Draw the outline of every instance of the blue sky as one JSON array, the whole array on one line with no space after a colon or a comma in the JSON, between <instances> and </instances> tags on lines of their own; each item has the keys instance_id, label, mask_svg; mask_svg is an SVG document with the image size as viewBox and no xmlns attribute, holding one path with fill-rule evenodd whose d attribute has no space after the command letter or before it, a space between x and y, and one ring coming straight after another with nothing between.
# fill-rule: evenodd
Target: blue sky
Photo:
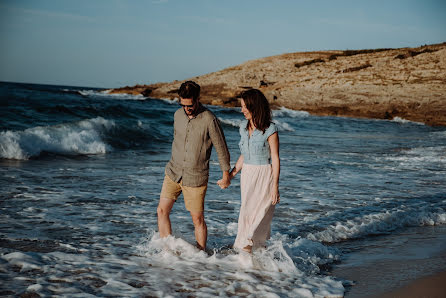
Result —
<instances>
[{"instance_id":1,"label":"blue sky","mask_svg":"<svg viewBox=\"0 0 446 298\"><path fill-rule=\"evenodd\" d=\"M0 81L22 82L77 86L110 87L180 80L219 70L258 58L299 51L411 47L446 41L446 1L442 0L333 1L325 0L306 1L218 0L144 0L0 0Z\"/></svg>"}]
</instances>

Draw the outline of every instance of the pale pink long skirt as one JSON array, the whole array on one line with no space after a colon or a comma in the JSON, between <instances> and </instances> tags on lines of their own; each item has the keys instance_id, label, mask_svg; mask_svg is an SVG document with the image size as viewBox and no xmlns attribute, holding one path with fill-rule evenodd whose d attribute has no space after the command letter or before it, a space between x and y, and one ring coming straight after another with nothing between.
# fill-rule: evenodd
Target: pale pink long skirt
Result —
<instances>
[{"instance_id":1,"label":"pale pink long skirt","mask_svg":"<svg viewBox=\"0 0 446 298\"><path fill-rule=\"evenodd\" d=\"M247 246L252 246L253 248L262 247L269 238L271 229L270 227L275 207L272 203L271 196L271 191L273 184L273 174L271 164L265 165L255 165L243 164L241 176L241 205L238 223L238 230L236 239L233 248L242 249Z\"/></svg>"}]
</instances>

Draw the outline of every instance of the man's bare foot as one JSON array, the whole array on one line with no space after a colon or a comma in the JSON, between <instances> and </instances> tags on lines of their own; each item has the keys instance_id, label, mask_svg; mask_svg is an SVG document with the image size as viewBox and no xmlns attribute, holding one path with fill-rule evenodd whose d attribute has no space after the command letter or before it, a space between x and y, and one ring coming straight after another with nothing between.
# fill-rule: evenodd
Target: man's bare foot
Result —
<instances>
[{"instance_id":1,"label":"man's bare foot","mask_svg":"<svg viewBox=\"0 0 446 298\"><path fill-rule=\"evenodd\" d=\"M204 251L206 251L204 247L202 247L197 241L196 243L196 247L201 250Z\"/></svg>"}]
</instances>

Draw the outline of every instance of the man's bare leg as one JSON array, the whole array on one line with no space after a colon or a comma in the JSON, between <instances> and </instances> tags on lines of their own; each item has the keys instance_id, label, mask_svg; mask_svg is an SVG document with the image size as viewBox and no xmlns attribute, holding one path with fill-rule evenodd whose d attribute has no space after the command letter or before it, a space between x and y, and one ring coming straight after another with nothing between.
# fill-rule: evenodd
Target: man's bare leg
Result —
<instances>
[{"instance_id":1,"label":"man's bare leg","mask_svg":"<svg viewBox=\"0 0 446 298\"><path fill-rule=\"evenodd\" d=\"M161 239L162 238L167 237L167 236L172 234L171 224L169 216L172 208L175 202L173 199L164 198L160 198L159 204L157 209L158 221L158 226Z\"/></svg>"},{"instance_id":2,"label":"man's bare leg","mask_svg":"<svg viewBox=\"0 0 446 298\"><path fill-rule=\"evenodd\" d=\"M197 243L199 249L204 250L206 249L207 235L207 226L204 219L204 213L203 211L201 212L190 212L195 229L195 236Z\"/></svg>"}]
</instances>

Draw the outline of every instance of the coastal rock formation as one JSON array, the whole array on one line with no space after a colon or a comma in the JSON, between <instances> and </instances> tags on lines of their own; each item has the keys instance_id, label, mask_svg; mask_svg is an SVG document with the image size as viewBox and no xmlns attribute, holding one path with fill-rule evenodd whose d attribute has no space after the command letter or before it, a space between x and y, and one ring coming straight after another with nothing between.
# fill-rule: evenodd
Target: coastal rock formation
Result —
<instances>
[{"instance_id":1,"label":"coastal rock formation","mask_svg":"<svg viewBox=\"0 0 446 298\"><path fill-rule=\"evenodd\" d=\"M446 126L446 43L412 48L333 51L305 52L290 53L248 61L243 64L189 79L198 82L202 86L201 101L208 104L230 106L236 106L240 104L237 98L241 91L251 88L260 88L274 107L282 106L296 110L304 110L316 115L329 115L389 119L397 117L428 124ZM178 97L177 90L183 81L169 82L112 89L110 93L120 93L141 94L155 98L164 98L173 99Z\"/></svg>"}]
</instances>

